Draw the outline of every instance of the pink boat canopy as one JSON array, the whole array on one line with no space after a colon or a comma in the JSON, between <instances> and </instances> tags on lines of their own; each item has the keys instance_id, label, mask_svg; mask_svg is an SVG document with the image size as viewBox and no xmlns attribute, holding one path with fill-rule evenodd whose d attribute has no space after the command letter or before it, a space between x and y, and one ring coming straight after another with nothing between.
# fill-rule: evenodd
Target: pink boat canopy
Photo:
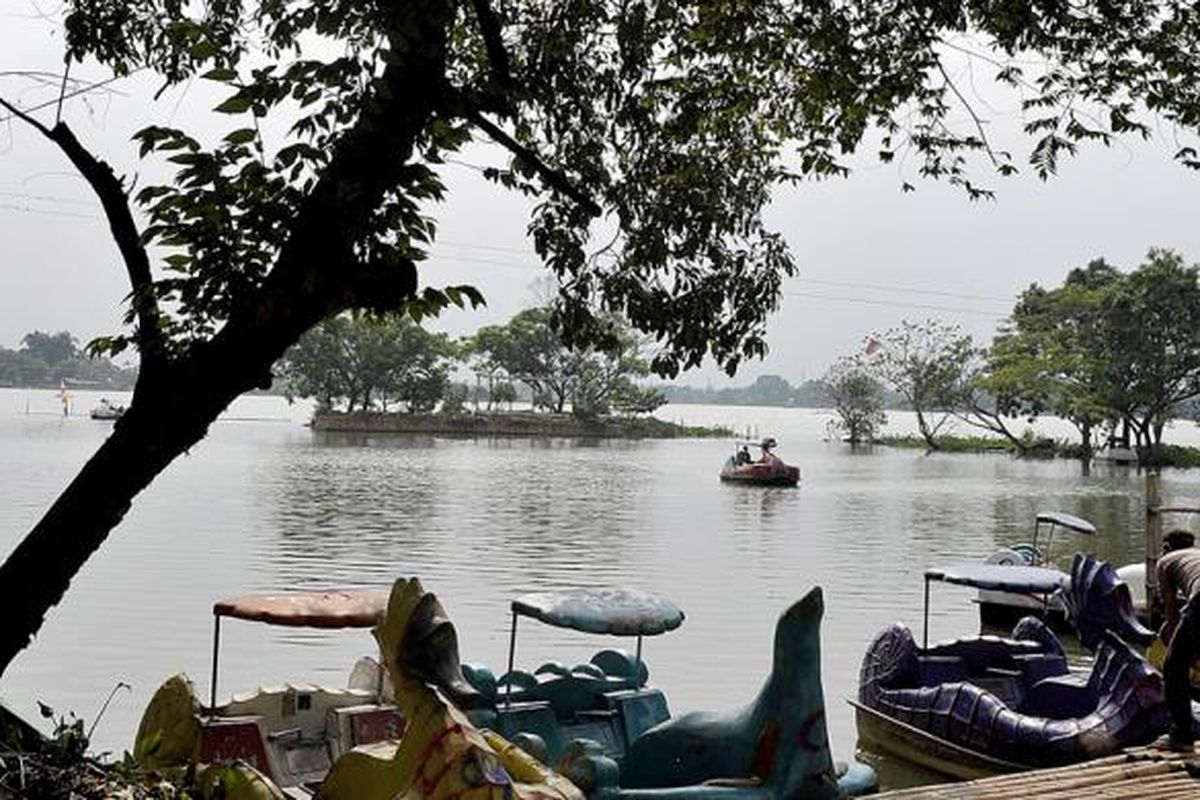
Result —
<instances>
[{"instance_id":1,"label":"pink boat canopy","mask_svg":"<svg viewBox=\"0 0 1200 800\"><path fill-rule=\"evenodd\" d=\"M362 628L374 626L386 608L389 594L386 590L331 590L321 591L247 595L223 599L213 605L213 614L218 617L222 616L283 626L321 628Z\"/></svg>"}]
</instances>

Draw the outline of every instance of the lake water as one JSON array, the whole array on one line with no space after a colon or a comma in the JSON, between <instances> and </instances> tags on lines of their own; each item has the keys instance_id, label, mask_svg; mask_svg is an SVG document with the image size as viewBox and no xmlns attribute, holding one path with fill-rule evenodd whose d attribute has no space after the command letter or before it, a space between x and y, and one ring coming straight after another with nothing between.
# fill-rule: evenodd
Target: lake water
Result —
<instances>
[{"instance_id":1,"label":"lake water","mask_svg":"<svg viewBox=\"0 0 1200 800\"><path fill-rule=\"evenodd\" d=\"M213 600L250 591L387 585L398 575L416 575L440 598L459 630L463 659L504 668L511 601L516 594L536 589L629 585L665 594L684 608L688 619L679 631L645 642L652 683L666 690L672 711L734 707L752 699L769 668L774 619L815 584L824 587L823 674L834 758L853 756L856 737L850 707L863 650L876 632L895 620L921 626L923 569L933 564L981 559L999 546L1028 538L1036 511L1061 509L1093 520L1101 532L1088 546L1117 564L1142 559L1143 477L1129 468L1098 466L1086 477L1074 461L1020 461L1001 455L942 455L884 448L861 452L822 440L829 413L795 409L668 406L659 415L696 424L720 423L778 437L780 454L804 472L797 490L723 486L716 475L732 447L725 441L460 440L428 437L328 437L303 427L309 409L269 397L246 397L212 427L209 437L160 476L85 568L35 641L0 680L0 696L21 714L37 717L36 699L91 720L116 682L128 683L95 728L95 745L118 754L129 747L142 709L163 678L183 670L208 697ZM61 416L56 391L0 390L0 552L9 552L111 429L85 415L98 396L78 391L69 417ZM306 632L235 621L222 626L221 694L288 680L342 685L353 661L373 645L366 632ZM517 663L529 669L545 660L582 661L606 641L525 623L518 645ZM931 638L965 635L979 629L970 591L940 586L933 591ZM1161 481L1165 500L1193 504L1200 492L1200 471L1169 471ZM1168 432L1168 440L1196 445L1200 437L1192 424L1179 423ZM911 414L893 414L893 431L912 429ZM888 771L889 782L913 780Z\"/></svg>"}]
</instances>

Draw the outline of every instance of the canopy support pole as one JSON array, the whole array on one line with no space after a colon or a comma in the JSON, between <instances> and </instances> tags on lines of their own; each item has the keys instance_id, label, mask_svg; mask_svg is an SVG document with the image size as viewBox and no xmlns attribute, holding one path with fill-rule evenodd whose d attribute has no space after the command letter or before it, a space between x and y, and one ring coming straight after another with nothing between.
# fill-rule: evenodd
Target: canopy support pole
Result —
<instances>
[{"instance_id":1,"label":"canopy support pole","mask_svg":"<svg viewBox=\"0 0 1200 800\"><path fill-rule=\"evenodd\" d=\"M641 672L643 636L640 634L637 636L635 662L635 684L636 688L641 688L642 684Z\"/></svg>"},{"instance_id":2,"label":"canopy support pole","mask_svg":"<svg viewBox=\"0 0 1200 800\"><path fill-rule=\"evenodd\" d=\"M923 641L922 650L928 649L929 616L930 604L930 589L931 581L927 574L924 578L924 588Z\"/></svg>"},{"instance_id":3,"label":"canopy support pole","mask_svg":"<svg viewBox=\"0 0 1200 800\"><path fill-rule=\"evenodd\" d=\"M212 660L210 705L209 710L210 716L214 716L216 707L217 699L218 659L219 652L220 630L220 615L214 613L214 627Z\"/></svg>"},{"instance_id":4,"label":"canopy support pole","mask_svg":"<svg viewBox=\"0 0 1200 800\"><path fill-rule=\"evenodd\" d=\"M508 680L505 687L505 707L509 708L511 699L512 676L515 660L515 648L517 628L518 615L515 608L512 613L512 618L508 658L507 673Z\"/></svg>"}]
</instances>

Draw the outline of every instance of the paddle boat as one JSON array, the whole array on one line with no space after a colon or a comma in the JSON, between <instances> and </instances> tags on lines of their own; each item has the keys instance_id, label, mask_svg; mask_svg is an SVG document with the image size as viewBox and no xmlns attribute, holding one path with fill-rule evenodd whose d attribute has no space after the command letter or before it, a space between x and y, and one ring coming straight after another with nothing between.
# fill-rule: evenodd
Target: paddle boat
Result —
<instances>
[{"instance_id":1,"label":"paddle boat","mask_svg":"<svg viewBox=\"0 0 1200 800\"><path fill-rule=\"evenodd\" d=\"M290 796L305 796L315 791L336 759L358 746L400 737L405 721L393 700L391 687L377 663L370 660L357 664L346 687L328 687L299 683L265 687L234 694L227 701L218 704L218 670L222 620L248 620L275 626L327 629L375 627L386 607L388 592L367 590L281 593L233 597L215 602L210 702L201 706L190 682L183 674L168 679L158 690L146 708L138 730L133 753L139 764L154 768L243 761Z\"/></svg>"},{"instance_id":2,"label":"paddle boat","mask_svg":"<svg viewBox=\"0 0 1200 800\"><path fill-rule=\"evenodd\" d=\"M641 656L641 638L677 628L684 614L666 600L630 590L539 593L514 600L509 669L498 681L486 668L460 666L456 632L436 598L413 579L397 581L390 592L315 592L233 598L215 603L211 703L202 707L186 677L176 675L158 690L143 716L134 749L136 762L149 769L241 770L237 792L222 784L226 800L315 798L319 800L445 800L584 800L585 794L593 800L773 800L792 796L821 800L874 789L874 774L861 763L842 769L838 779L829 753L820 680L819 623L824 608L819 588L784 613L776 627L774 668L758 698L741 712L669 716L662 692L646 685L648 674ZM221 620L230 618L317 628L373 627L382 663L366 658L357 663L345 690L294 684L245 692L220 705L216 701ZM605 649L587 663L569 669L555 662L528 674L514 668L517 620L521 615L575 630L638 638L636 653Z\"/></svg>"},{"instance_id":3,"label":"paddle boat","mask_svg":"<svg viewBox=\"0 0 1200 800\"><path fill-rule=\"evenodd\" d=\"M824 604L818 588L783 614L776 627L774 667L757 699L744 709L726 713L697 712L671 718L664 693L647 685L649 672L642 657L642 639L677 629L685 616L670 600L631 589L533 593L513 600L508 669L499 679L486 667L463 665L464 678L480 695L466 713L476 725L494 729L572 780L593 800L683 800L711 798L755 800L796 797L816 798L863 793L876 785L872 770L855 763L836 776L826 737L820 677L819 626ZM545 663L531 673L514 668L518 620L524 616L564 629L636 639L636 650L603 649L586 662L569 667L557 662Z\"/></svg>"},{"instance_id":4,"label":"paddle boat","mask_svg":"<svg viewBox=\"0 0 1200 800\"><path fill-rule=\"evenodd\" d=\"M1129 643L1147 644L1154 635L1135 618L1127 586L1118 580L1112 566L1091 556L1076 555L1068 585L1059 571L1031 566L973 565L928 570L925 576L925 632L919 647L907 627L898 623L882 631L869 646L862 663L858 698L852 701L862 747L891 754L954 777L968 779L1033 768L1060 766L1115 754L1126 747L1149 743L1168 729L1169 720L1161 675ZM928 641L929 587L936 582L1043 597L1059 592L1081 643L1095 655L1090 671L1080 673L1069 668L1060 642L1046 624L1035 617L1022 618L1009 637L975 636L929 646Z\"/></svg>"},{"instance_id":5,"label":"paddle boat","mask_svg":"<svg viewBox=\"0 0 1200 800\"><path fill-rule=\"evenodd\" d=\"M757 442L739 442L734 454L724 464L720 473L720 479L724 482L762 486L796 486L800 479L800 471L798 467L788 465L771 451L777 446L777 440L769 437ZM749 447L757 447L760 451L760 457L754 460L749 451Z\"/></svg>"},{"instance_id":6,"label":"paddle boat","mask_svg":"<svg viewBox=\"0 0 1200 800\"><path fill-rule=\"evenodd\" d=\"M1066 580L1066 574L1056 568L1053 558L1054 533L1060 528L1083 535L1092 536L1096 534L1096 527L1087 520L1063 512L1041 512L1036 515L1033 540L998 549L985 560L986 565L1037 567L1055 570ZM1010 627L1021 618L1030 614L1039 615L1056 630L1071 630L1062 601L1059 597L981 588L977 596L981 623L995 627ZM1044 527L1047 532L1044 541L1039 537Z\"/></svg>"},{"instance_id":7,"label":"paddle boat","mask_svg":"<svg viewBox=\"0 0 1200 800\"><path fill-rule=\"evenodd\" d=\"M90 410L89 415L91 419L105 421L114 421L120 418L124 414L125 410L124 406L112 404L107 398L101 398L98 404Z\"/></svg>"}]
</instances>

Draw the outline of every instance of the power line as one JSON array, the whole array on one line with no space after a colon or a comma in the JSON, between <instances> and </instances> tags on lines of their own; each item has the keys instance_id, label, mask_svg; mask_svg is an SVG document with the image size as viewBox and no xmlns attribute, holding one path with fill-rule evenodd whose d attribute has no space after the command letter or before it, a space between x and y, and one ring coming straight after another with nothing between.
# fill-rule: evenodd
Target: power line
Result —
<instances>
[{"instance_id":1,"label":"power line","mask_svg":"<svg viewBox=\"0 0 1200 800\"><path fill-rule=\"evenodd\" d=\"M989 301L1010 304L1014 302L1014 298L1010 297L988 296L928 289L916 289L867 283L857 283L825 280L801 277L793 280L797 280L806 283L845 287L870 289L872 290L905 293L934 295L960 299Z\"/></svg>"},{"instance_id":2,"label":"power line","mask_svg":"<svg viewBox=\"0 0 1200 800\"><path fill-rule=\"evenodd\" d=\"M852 288L856 288L912 294L925 294L962 299L1001 302L1008 304L1014 302L1014 298L973 294L931 289L923 289L868 283L837 281L803 277L793 279L806 283ZM437 243L457 247L515 253L525 255L527 251L515 248L491 245L483 245L440 239ZM514 262L503 262L457 255L450 258L457 260L516 267L537 268L530 265Z\"/></svg>"},{"instance_id":3,"label":"power line","mask_svg":"<svg viewBox=\"0 0 1200 800\"><path fill-rule=\"evenodd\" d=\"M875 299L816 294L800 291L782 291L783 296L882 306L928 310L1004 318L1009 314L989 311ZM908 294L940 296L959 299L1011 303L1012 299L928 289L918 289L877 284L836 281L808 278L795 278L794 282L855 289L896 292ZM103 221L103 216L57 210L40 209L0 202L0 209L55 216ZM543 269L541 265L512 262L458 255L445 255L445 261L476 263L533 271ZM1 196L36 197L0 192ZM496 247L488 249L505 250L505 248Z\"/></svg>"},{"instance_id":4,"label":"power line","mask_svg":"<svg viewBox=\"0 0 1200 800\"><path fill-rule=\"evenodd\" d=\"M76 205L91 207L96 207L97 203L95 200L85 200L42 195L37 195L21 193L0 191L0 196L21 199L61 204Z\"/></svg>"},{"instance_id":5,"label":"power line","mask_svg":"<svg viewBox=\"0 0 1200 800\"><path fill-rule=\"evenodd\" d=\"M74 90L64 93L59 97L25 109L20 109L22 113L29 114L35 111L55 105L62 101L107 85L141 71L141 67L125 75L117 75L95 83L82 86ZM14 118L16 114L11 114L0 119L0 123L6 122Z\"/></svg>"},{"instance_id":6,"label":"power line","mask_svg":"<svg viewBox=\"0 0 1200 800\"><path fill-rule=\"evenodd\" d=\"M872 305L931 310L994 317L998 319L1005 318L1010 315L987 311L983 311L972 309L956 308L924 304L906 303L883 300L813 294L804 292L783 292L784 296Z\"/></svg>"},{"instance_id":7,"label":"power line","mask_svg":"<svg viewBox=\"0 0 1200 800\"><path fill-rule=\"evenodd\" d=\"M80 219L101 220L104 218L98 215L78 213L58 210L40 209L24 206L0 202L0 209L11 210L52 216L67 217Z\"/></svg>"}]
</instances>

